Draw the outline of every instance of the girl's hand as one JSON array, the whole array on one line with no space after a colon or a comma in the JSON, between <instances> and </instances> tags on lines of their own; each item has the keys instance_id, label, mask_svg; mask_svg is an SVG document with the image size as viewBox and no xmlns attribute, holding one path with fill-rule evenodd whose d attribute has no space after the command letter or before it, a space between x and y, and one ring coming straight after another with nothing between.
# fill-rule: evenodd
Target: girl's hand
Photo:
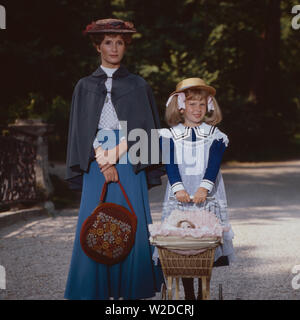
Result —
<instances>
[{"instance_id":1,"label":"girl's hand","mask_svg":"<svg viewBox=\"0 0 300 320\"><path fill-rule=\"evenodd\" d=\"M110 166L109 168L102 172L105 178L105 180L107 183L112 182L117 182L119 180L118 175L117 168L116 170L115 166Z\"/></svg>"},{"instance_id":2,"label":"girl's hand","mask_svg":"<svg viewBox=\"0 0 300 320\"><path fill-rule=\"evenodd\" d=\"M185 202L190 202L191 200L189 194L184 190L179 190L181 191L177 191L175 194L177 201L187 203Z\"/></svg>"},{"instance_id":3,"label":"girl's hand","mask_svg":"<svg viewBox=\"0 0 300 320\"><path fill-rule=\"evenodd\" d=\"M193 199L194 203L201 203L205 202L207 197L208 191L208 190L202 187L199 187L195 194L194 193L194 197Z\"/></svg>"}]
</instances>

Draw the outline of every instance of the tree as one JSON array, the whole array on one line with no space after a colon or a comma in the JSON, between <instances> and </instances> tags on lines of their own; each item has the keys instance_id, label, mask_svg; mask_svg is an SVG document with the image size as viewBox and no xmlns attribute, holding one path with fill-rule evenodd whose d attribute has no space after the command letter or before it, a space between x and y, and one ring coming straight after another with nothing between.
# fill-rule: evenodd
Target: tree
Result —
<instances>
[{"instance_id":1,"label":"tree","mask_svg":"<svg viewBox=\"0 0 300 320\"><path fill-rule=\"evenodd\" d=\"M220 127L230 135L231 143L227 157L239 159L249 159L249 153L255 159L259 152L264 153L267 148L276 152L280 145L285 146L299 129L299 76L300 66L299 53L300 49L299 32L290 28L291 10L296 1L264 0L255 2L248 0L183 0L146 1L136 0L86 0L79 2L68 0L56 0L46 1L28 0L22 3L10 1L3 4L7 10L7 30L0 30L1 44L0 50L1 76L0 124L4 125L18 117L40 117L57 124L57 136L52 137L55 150L60 146L62 160L64 157L70 100L74 86L80 78L89 74L98 66L99 62L94 49L87 38L82 35L82 31L88 23L99 18L114 17L133 21L139 33L134 36L133 45L128 48L124 63L129 70L143 76L153 88L163 123L166 100L178 82L184 78L196 76L203 78L217 89L217 97L225 117Z\"/></svg>"}]
</instances>

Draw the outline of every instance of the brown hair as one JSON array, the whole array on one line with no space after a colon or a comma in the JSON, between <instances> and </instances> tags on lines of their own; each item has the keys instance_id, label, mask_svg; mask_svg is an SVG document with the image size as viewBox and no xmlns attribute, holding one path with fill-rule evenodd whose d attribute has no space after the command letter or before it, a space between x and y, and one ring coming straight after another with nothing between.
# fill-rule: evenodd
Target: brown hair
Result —
<instances>
[{"instance_id":1,"label":"brown hair","mask_svg":"<svg viewBox=\"0 0 300 320\"><path fill-rule=\"evenodd\" d=\"M132 35L127 33L128 34L120 33L99 33L101 34L96 34L90 35L90 38L92 42L94 47L101 44L107 34L107 36L115 37L118 35L120 35L124 41L126 46L127 46L131 43L132 39Z\"/></svg>"},{"instance_id":2,"label":"brown hair","mask_svg":"<svg viewBox=\"0 0 300 320\"><path fill-rule=\"evenodd\" d=\"M184 117L178 108L178 96L174 96L166 109L165 118L166 121L169 126L174 126L184 122ZM221 110L215 98L213 96L212 98L214 106L214 110L207 112L204 118L204 122L210 125L216 125L222 121L222 115ZM188 89L184 91L187 100L200 100L201 98L205 98L207 104L207 101L209 94L206 90L195 88L191 88L193 89Z\"/></svg>"}]
</instances>

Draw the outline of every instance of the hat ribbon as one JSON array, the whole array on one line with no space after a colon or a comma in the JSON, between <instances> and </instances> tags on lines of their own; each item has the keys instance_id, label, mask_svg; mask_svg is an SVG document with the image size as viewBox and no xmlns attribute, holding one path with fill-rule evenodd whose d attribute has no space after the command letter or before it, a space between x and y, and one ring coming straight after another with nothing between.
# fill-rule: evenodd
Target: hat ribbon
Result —
<instances>
[{"instance_id":1,"label":"hat ribbon","mask_svg":"<svg viewBox=\"0 0 300 320\"><path fill-rule=\"evenodd\" d=\"M214 104L213 101L212 96L209 96L208 99L208 112L212 111L216 108L214 108Z\"/></svg>"},{"instance_id":2,"label":"hat ribbon","mask_svg":"<svg viewBox=\"0 0 300 320\"><path fill-rule=\"evenodd\" d=\"M185 94L182 92L178 92L180 93L176 93L170 96L166 104L166 107L168 107L168 105L169 105L171 101L174 96L178 96L178 107L179 111L181 109L185 109Z\"/></svg>"},{"instance_id":3,"label":"hat ribbon","mask_svg":"<svg viewBox=\"0 0 300 320\"><path fill-rule=\"evenodd\" d=\"M166 104L166 106L167 108L171 101L174 96L178 96L178 109L185 109L185 98L186 98L184 93L182 92L178 93L176 93L170 96ZM208 107L207 105L208 112L215 110L213 101L212 96L209 96L208 99Z\"/></svg>"}]
</instances>

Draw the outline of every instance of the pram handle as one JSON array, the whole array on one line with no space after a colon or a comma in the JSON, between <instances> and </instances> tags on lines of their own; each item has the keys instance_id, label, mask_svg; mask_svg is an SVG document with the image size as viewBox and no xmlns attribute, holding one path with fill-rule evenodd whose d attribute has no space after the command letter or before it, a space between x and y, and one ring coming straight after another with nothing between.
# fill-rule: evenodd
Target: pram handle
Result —
<instances>
[{"instance_id":1,"label":"pram handle","mask_svg":"<svg viewBox=\"0 0 300 320\"><path fill-rule=\"evenodd\" d=\"M215 200L215 197L209 196L207 198L206 196L206 201L211 201ZM169 199L170 200L176 200L178 199L174 196L170 196ZM193 201L194 196L192 195L191 194L190 199L192 199ZM179 200L178 202L180 202Z\"/></svg>"},{"instance_id":2,"label":"pram handle","mask_svg":"<svg viewBox=\"0 0 300 320\"><path fill-rule=\"evenodd\" d=\"M190 205L196 207L200 207L198 206L205 208L208 206L213 205L219 208L220 209L221 207L219 201L213 196L208 196L204 202L202 203L194 203L193 201L189 202L182 202L178 201L176 197L174 196L169 196L169 200L174 200L177 202L177 206L180 207L188 206ZM192 199L195 197L191 196L189 197Z\"/></svg>"},{"instance_id":3,"label":"pram handle","mask_svg":"<svg viewBox=\"0 0 300 320\"><path fill-rule=\"evenodd\" d=\"M189 208L196 208L201 210L205 210L214 212L217 217L222 221L221 210L221 206L218 200L213 196L208 196L204 202L202 203L186 202L188 203L181 202L177 200L175 196L169 196L169 200L175 200L177 203L177 208L181 210L183 209L186 210L190 205L191 207ZM193 199L193 196L190 196L191 199Z\"/></svg>"}]
</instances>

